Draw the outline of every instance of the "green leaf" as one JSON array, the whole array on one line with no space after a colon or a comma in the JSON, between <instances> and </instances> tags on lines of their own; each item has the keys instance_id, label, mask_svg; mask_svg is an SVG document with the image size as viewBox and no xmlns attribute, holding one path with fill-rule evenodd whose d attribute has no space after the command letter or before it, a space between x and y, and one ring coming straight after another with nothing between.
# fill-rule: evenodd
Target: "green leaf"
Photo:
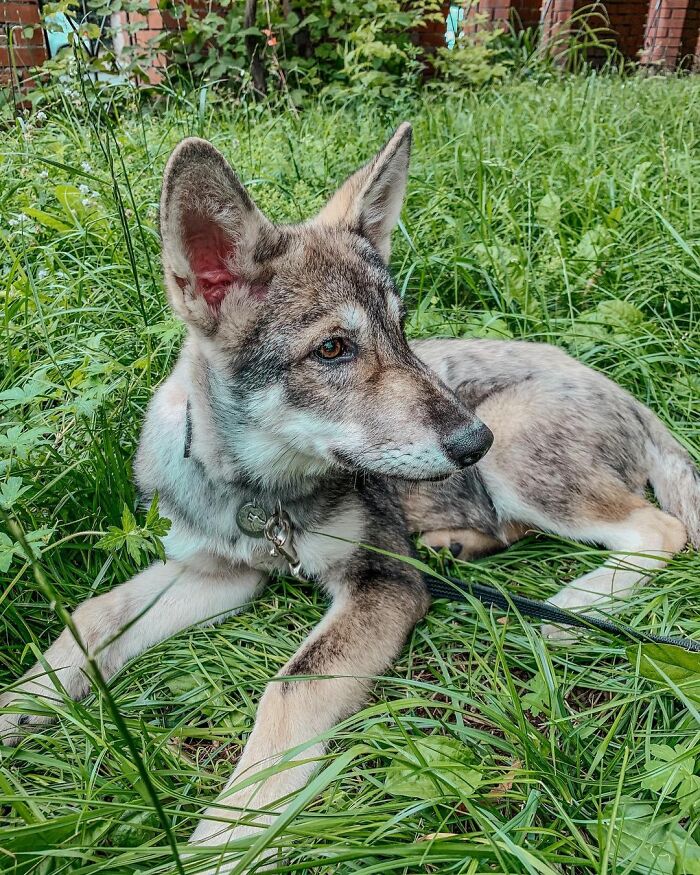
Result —
<instances>
[{"instance_id":1,"label":"green leaf","mask_svg":"<svg viewBox=\"0 0 700 875\"><path fill-rule=\"evenodd\" d=\"M602 226L596 226L583 234L578 244L574 253L574 257L590 262L597 262L602 254L605 247L610 243L611 235L608 229Z\"/></svg>"},{"instance_id":2,"label":"green leaf","mask_svg":"<svg viewBox=\"0 0 700 875\"><path fill-rule=\"evenodd\" d=\"M35 219L39 225L64 233L70 230L70 226L51 214L36 208L28 207L23 210L25 214Z\"/></svg>"},{"instance_id":3,"label":"green leaf","mask_svg":"<svg viewBox=\"0 0 700 875\"><path fill-rule=\"evenodd\" d=\"M395 753L393 764L386 770L385 791L391 796L406 796L417 799L456 798L464 799L472 796L484 781L479 770L468 764L469 751L457 740L435 736L413 740L412 746Z\"/></svg>"},{"instance_id":4,"label":"green leaf","mask_svg":"<svg viewBox=\"0 0 700 875\"><path fill-rule=\"evenodd\" d=\"M145 557L154 555L165 561L165 554L161 538L170 530L171 520L160 516L158 506L158 497L156 493L146 514L145 525L141 527L130 509L125 505L122 512L121 528L110 526L107 533L96 544L97 548L115 551L124 548L135 563L140 564Z\"/></svg>"},{"instance_id":5,"label":"green leaf","mask_svg":"<svg viewBox=\"0 0 700 875\"><path fill-rule=\"evenodd\" d=\"M700 777L694 774L684 776L678 788L676 795L676 799L682 812L686 814L692 812L697 814L698 803L700 803Z\"/></svg>"},{"instance_id":6,"label":"green leaf","mask_svg":"<svg viewBox=\"0 0 700 875\"><path fill-rule=\"evenodd\" d=\"M637 667L641 676L668 686L667 678L674 684L680 687L684 695L690 699L700 701L700 653L688 651L679 646L668 644L645 643L631 646L626 650L627 656L632 665Z\"/></svg>"},{"instance_id":7,"label":"green leaf","mask_svg":"<svg viewBox=\"0 0 700 875\"><path fill-rule=\"evenodd\" d=\"M162 537L166 535L170 529L171 525L171 521L165 517L161 517L159 513L159 499L157 491L153 497L150 507L146 515L145 526L149 533L158 537Z\"/></svg>"},{"instance_id":8,"label":"green leaf","mask_svg":"<svg viewBox=\"0 0 700 875\"><path fill-rule=\"evenodd\" d=\"M561 200L555 193L547 193L540 201L537 207L537 217L540 223L545 226L553 229L559 226L561 215Z\"/></svg>"},{"instance_id":9,"label":"green leaf","mask_svg":"<svg viewBox=\"0 0 700 875\"><path fill-rule=\"evenodd\" d=\"M0 572L7 572L9 569L15 554L15 544L6 533L0 531Z\"/></svg>"},{"instance_id":10,"label":"green leaf","mask_svg":"<svg viewBox=\"0 0 700 875\"><path fill-rule=\"evenodd\" d=\"M201 672L197 671L190 672L192 673L179 675L169 680L166 685L173 695L179 696L193 691L208 686L207 680Z\"/></svg>"},{"instance_id":11,"label":"green leaf","mask_svg":"<svg viewBox=\"0 0 700 875\"><path fill-rule=\"evenodd\" d=\"M81 194L76 186L63 184L55 187L54 194L65 212L73 221L77 215L83 215L85 211L81 201Z\"/></svg>"},{"instance_id":12,"label":"green leaf","mask_svg":"<svg viewBox=\"0 0 700 875\"><path fill-rule=\"evenodd\" d=\"M8 480L0 485L0 506L6 511L10 511L21 495L31 487L22 485L22 479L19 477L9 477Z\"/></svg>"},{"instance_id":13,"label":"green leaf","mask_svg":"<svg viewBox=\"0 0 700 875\"><path fill-rule=\"evenodd\" d=\"M138 528L136 520L130 509L125 504L122 514L122 528L125 533L132 532Z\"/></svg>"},{"instance_id":14,"label":"green leaf","mask_svg":"<svg viewBox=\"0 0 700 875\"><path fill-rule=\"evenodd\" d=\"M613 844L617 849L617 867L622 870L653 875L700 875L700 847L676 819L657 815L653 806L632 800L626 800L618 808L614 822L604 818L604 823L611 824Z\"/></svg>"},{"instance_id":15,"label":"green leaf","mask_svg":"<svg viewBox=\"0 0 700 875\"><path fill-rule=\"evenodd\" d=\"M641 310L629 302L614 298L606 300L600 302L596 309L601 321L610 326L619 329L629 330L638 327L644 320L644 315Z\"/></svg>"},{"instance_id":16,"label":"green leaf","mask_svg":"<svg viewBox=\"0 0 700 875\"><path fill-rule=\"evenodd\" d=\"M689 776L693 775L695 768L695 758L686 756L686 748L682 745L678 745L674 748L666 744L652 744L649 749L653 757L645 768L646 776L642 781L641 787L657 792L670 793Z\"/></svg>"},{"instance_id":17,"label":"green leaf","mask_svg":"<svg viewBox=\"0 0 700 875\"><path fill-rule=\"evenodd\" d=\"M542 713L548 714L551 706L551 692L543 673L539 672L527 682L526 686L530 691L523 696L521 700L522 706L524 710L529 710L534 717L538 716Z\"/></svg>"},{"instance_id":18,"label":"green leaf","mask_svg":"<svg viewBox=\"0 0 700 875\"><path fill-rule=\"evenodd\" d=\"M158 830L159 826L159 819L157 813L150 811L141 811L124 822L118 824L112 833L112 844L117 847L128 848L133 848L141 846L151 839Z\"/></svg>"}]
</instances>

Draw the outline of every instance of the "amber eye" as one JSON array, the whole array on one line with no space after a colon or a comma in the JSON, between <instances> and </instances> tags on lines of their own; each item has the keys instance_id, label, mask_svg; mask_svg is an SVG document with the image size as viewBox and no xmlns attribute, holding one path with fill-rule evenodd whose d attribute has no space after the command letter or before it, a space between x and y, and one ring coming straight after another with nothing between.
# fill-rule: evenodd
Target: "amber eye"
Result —
<instances>
[{"instance_id":1,"label":"amber eye","mask_svg":"<svg viewBox=\"0 0 700 875\"><path fill-rule=\"evenodd\" d=\"M355 348L350 342L340 337L334 337L325 339L314 352L317 357L324 361L330 362L337 361L346 361L352 358L355 353Z\"/></svg>"}]
</instances>

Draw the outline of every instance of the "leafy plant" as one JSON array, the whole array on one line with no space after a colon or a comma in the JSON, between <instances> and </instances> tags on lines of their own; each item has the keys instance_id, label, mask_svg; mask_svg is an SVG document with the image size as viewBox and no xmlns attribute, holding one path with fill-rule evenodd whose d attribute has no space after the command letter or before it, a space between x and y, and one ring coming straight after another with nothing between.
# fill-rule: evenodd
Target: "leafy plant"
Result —
<instances>
[{"instance_id":1,"label":"leafy plant","mask_svg":"<svg viewBox=\"0 0 700 875\"><path fill-rule=\"evenodd\" d=\"M386 793L395 796L406 796L416 799L430 799L456 798L461 800L471 797L483 783L482 772L474 766L468 748L455 739L437 736L409 739L410 745L394 753L391 765L387 768L384 788Z\"/></svg>"},{"instance_id":2,"label":"leafy plant","mask_svg":"<svg viewBox=\"0 0 700 875\"><path fill-rule=\"evenodd\" d=\"M169 531L171 524L170 520L160 516L158 506L158 497L156 493L153 498L150 506L146 514L144 525L140 526L130 509L125 506L122 513L122 527L110 526L107 533L98 541L96 546L104 550L115 551L125 549L133 561L139 565L148 556L156 556L165 562L165 551L161 540Z\"/></svg>"},{"instance_id":3,"label":"leafy plant","mask_svg":"<svg viewBox=\"0 0 700 875\"><path fill-rule=\"evenodd\" d=\"M475 12L469 19L471 26L469 30L460 32L452 48L440 47L432 63L438 75L432 83L434 87L447 91L457 88L465 88L478 87L500 81L507 75L510 63L501 40L504 29L487 25L487 15Z\"/></svg>"}]
</instances>

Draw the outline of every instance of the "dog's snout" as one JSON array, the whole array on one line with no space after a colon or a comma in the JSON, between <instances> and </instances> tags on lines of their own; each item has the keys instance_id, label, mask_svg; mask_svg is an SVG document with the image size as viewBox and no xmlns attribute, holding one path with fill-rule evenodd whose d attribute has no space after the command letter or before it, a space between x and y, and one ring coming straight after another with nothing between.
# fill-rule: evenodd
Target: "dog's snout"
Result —
<instances>
[{"instance_id":1,"label":"dog's snout","mask_svg":"<svg viewBox=\"0 0 700 875\"><path fill-rule=\"evenodd\" d=\"M467 426L462 427L454 431L444 442L445 451L449 458L460 468L468 467L483 457L490 448L493 442L493 434L484 423L478 421Z\"/></svg>"}]
</instances>

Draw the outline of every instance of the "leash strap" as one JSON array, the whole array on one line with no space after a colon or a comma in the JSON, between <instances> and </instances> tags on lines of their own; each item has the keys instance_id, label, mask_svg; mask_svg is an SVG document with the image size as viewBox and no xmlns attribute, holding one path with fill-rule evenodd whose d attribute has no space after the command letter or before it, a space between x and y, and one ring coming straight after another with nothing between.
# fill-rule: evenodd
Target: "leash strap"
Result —
<instances>
[{"instance_id":1,"label":"leash strap","mask_svg":"<svg viewBox=\"0 0 700 875\"><path fill-rule=\"evenodd\" d=\"M624 624L619 624L603 617L578 614L547 603L514 594L506 594L491 586L462 580L448 575L444 581L425 574L425 582L433 598L467 602L470 596L476 598L485 605L507 611L514 608L523 616L550 622L558 625L597 630L612 635L625 637L631 640L644 643L671 644L692 652L700 652L700 642L692 639L669 636L656 635L634 629Z\"/></svg>"}]
</instances>

